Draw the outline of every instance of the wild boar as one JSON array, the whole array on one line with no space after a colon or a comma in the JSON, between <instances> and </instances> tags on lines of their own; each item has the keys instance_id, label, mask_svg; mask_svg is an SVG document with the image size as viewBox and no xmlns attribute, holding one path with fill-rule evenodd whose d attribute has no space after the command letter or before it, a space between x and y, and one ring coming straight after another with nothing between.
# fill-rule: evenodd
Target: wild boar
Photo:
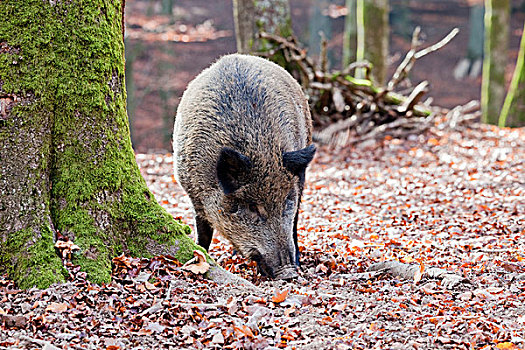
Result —
<instances>
[{"instance_id":1,"label":"wild boar","mask_svg":"<svg viewBox=\"0 0 525 350\"><path fill-rule=\"evenodd\" d=\"M197 234L197 243L206 249L210 246L214 229L228 239L242 255L256 261L260 272L273 278L288 279L296 277L299 264L299 254L297 238L297 224L299 208L305 179L305 171L316 150L312 142L312 123L307 100L299 85L289 73L279 66L263 58L247 55L234 54L224 56L202 72L189 84L179 104L175 120L173 140L175 176L178 182L190 197L194 208Z\"/></svg>"}]
</instances>

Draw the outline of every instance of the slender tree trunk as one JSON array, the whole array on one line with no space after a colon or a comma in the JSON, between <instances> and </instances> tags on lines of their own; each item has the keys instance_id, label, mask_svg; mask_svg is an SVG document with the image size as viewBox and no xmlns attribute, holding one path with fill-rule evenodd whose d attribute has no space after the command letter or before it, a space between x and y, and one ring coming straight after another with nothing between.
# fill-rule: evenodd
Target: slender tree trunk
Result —
<instances>
[{"instance_id":1,"label":"slender tree trunk","mask_svg":"<svg viewBox=\"0 0 525 350\"><path fill-rule=\"evenodd\" d=\"M169 15L173 15L173 0L162 0L162 8L161 13L164 14Z\"/></svg>"},{"instance_id":2,"label":"slender tree trunk","mask_svg":"<svg viewBox=\"0 0 525 350\"><path fill-rule=\"evenodd\" d=\"M345 21L343 39L342 69L346 68L348 65L356 60L357 40L357 29L356 6L356 0L346 0L347 16L346 14Z\"/></svg>"},{"instance_id":3,"label":"slender tree trunk","mask_svg":"<svg viewBox=\"0 0 525 350\"><path fill-rule=\"evenodd\" d=\"M390 23L389 24L392 32L397 34L409 41L412 37L413 31L415 26L412 20L411 10L410 6L411 0L399 0L390 4L391 6L389 16Z\"/></svg>"},{"instance_id":4,"label":"slender tree trunk","mask_svg":"<svg viewBox=\"0 0 525 350\"><path fill-rule=\"evenodd\" d=\"M55 282L64 281L67 274L54 250L54 242L57 231L73 240L82 250L73 260L85 271L92 282L109 282L112 258L125 251L137 257L169 253L183 262L192 257L194 249L198 248L187 235L189 228L174 220L155 200L139 172L131 145L125 105L124 52L122 33L122 0L60 1L26 0L1 0L0 8L0 139L0 270L5 271L22 287L46 287Z\"/></svg>"},{"instance_id":5,"label":"slender tree trunk","mask_svg":"<svg viewBox=\"0 0 525 350\"><path fill-rule=\"evenodd\" d=\"M484 30L484 11L485 11L482 0L480 3L473 4L470 8L469 15L469 36L467 52L467 57L474 63L477 59L481 60L483 56Z\"/></svg>"},{"instance_id":6,"label":"slender tree trunk","mask_svg":"<svg viewBox=\"0 0 525 350\"><path fill-rule=\"evenodd\" d=\"M484 123L497 124L501 109L505 96L505 69L507 61L507 52L509 36L510 10L510 0L485 0L485 38L483 72L481 98L482 110L482 120Z\"/></svg>"},{"instance_id":7,"label":"slender tree trunk","mask_svg":"<svg viewBox=\"0 0 525 350\"><path fill-rule=\"evenodd\" d=\"M310 55L319 56L321 53L322 36L329 40L331 36L331 27L330 18L323 13L329 6L329 1L325 0L313 0L311 8L311 15L308 24L308 30L309 34L308 43L308 51ZM331 55L330 50L327 50L327 58L329 63L331 60Z\"/></svg>"},{"instance_id":8,"label":"slender tree trunk","mask_svg":"<svg viewBox=\"0 0 525 350\"><path fill-rule=\"evenodd\" d=\"M389 34L389 24L388 20L389 10L389 0L357 0L357 21L358 33L357 44L357 60L367 60L373 65L372 74L375 83L381 85L385 84L386 80Z\"/></svg>"},{"instance_id":9,"label":"slender tree trunk","mask_svg":"<svg viewBox=\"0 0 525 350\"><path fill-rule=\"evenodd\" d=\"M284 37L289 37L292 33L290 8L288 0L268 0L264 1L250 0L233 0L234 17L237 43L237 49L239 53L252 53L269 51L274 45L257 37L258 33L262 31Z\"/></svg>"},{"instance_id":10,"label":"slender tree trunk","mask_svg":"<svg viewBox=\"0 0 525 350\"><path fill-rule=\"evenodd\" d=\"M518 127L525 126L525 22L524 26L516 65L511 83L502 110L499 120L499 127L510 126L514 126Z\"/></svg>"}]
</instances>

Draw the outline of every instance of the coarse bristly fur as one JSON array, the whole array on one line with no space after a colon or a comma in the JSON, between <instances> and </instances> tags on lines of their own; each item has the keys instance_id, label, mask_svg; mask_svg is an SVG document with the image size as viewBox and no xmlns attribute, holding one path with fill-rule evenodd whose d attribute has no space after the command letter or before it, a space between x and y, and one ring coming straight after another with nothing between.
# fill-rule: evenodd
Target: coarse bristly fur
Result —
<instances>
[{"instance_id":1,"label":"coarse bristly fur","mask_svg":"<svg viewBox=\"0 0 525 350\"><path fill-rule=\"evenodd\" d=\"M214 229L224 236L244 255L256 261L261 272L276 278L295 277L299 254L297 242L297 218L304 181L305 169L314 156L315 148L311 143L312 123L306 97L293 77L281 67L263 58L247 55L233 54L224 56L202 72L188 85L177 110L173 140L175 171L176 179L190 197L195 210L198 242L204 248L209 249Z\"/></svg>"}]
</instances>

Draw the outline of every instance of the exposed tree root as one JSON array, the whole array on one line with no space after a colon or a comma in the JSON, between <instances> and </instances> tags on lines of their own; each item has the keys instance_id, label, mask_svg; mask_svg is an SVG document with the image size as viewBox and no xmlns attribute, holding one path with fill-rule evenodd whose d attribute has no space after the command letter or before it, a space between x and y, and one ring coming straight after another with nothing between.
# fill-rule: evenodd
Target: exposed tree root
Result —
<instances>
[{"instance_id":1,"label":"exposed tree root","mask_svg":"<svg viewBox=\"0 0 525 350\"><path fill-rule=\"evenodd\" d=\"M369 267L367 271L374 271L386 273L405 279L415 279L417 274L421 272L421 268L420 265L402 263L398 261L386 261L374 264ZM448 289L453 289L462 284L472 284L469 280L463 277L443 269L431 267L424 269L420 278L440 279L442 286Z\"/></svg>"}]
</instances>

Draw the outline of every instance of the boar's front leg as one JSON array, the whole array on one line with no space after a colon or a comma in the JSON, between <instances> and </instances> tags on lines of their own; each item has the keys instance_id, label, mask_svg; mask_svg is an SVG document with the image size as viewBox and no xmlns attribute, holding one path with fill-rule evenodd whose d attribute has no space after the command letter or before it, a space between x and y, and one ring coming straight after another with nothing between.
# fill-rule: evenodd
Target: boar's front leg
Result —
<instances>
[{"instance_id":1,"label":"boar's front leg","mask_svg":"<svg viewBox=\"0 0 525 350\"><path fill-rule=\"evenodd\" d=\"M293 229L293 238L295 246L295 262L296 266L300 267L300 255L298 241L297 229L299 213L299 209L301 201L302 193L301 193L299 194L297 210L295 215ZM302 192L302 188L301 191Z\"/></svg>"},{"instance_id":2,"label":"boar's front leg","mask_svg":"<svg viewBox=\"0 0 525 350\"><path fill-rule=\"evenodd\" d=\"M293 232L293 236L295 247L295 253L296 251L295 258L295 262L296 266L300 267L300 255L298 243L297 230L297 225L299 213L299 209L298 209L295 216L294 223Z\"/></svg>"},{"instance_id":3,"label":"boar's front leg","mask_svg":"<svg viewBox=\"0 0 525 350\"><path fill-rule=\"evenodd\" d=\"M196 212L196 216L195 220L196 222L197 238L197 244L204 248L204 249L208 250L212 241L213 229L209 222L205 218L203 213Z\"/></svg>"}]
</instances>

